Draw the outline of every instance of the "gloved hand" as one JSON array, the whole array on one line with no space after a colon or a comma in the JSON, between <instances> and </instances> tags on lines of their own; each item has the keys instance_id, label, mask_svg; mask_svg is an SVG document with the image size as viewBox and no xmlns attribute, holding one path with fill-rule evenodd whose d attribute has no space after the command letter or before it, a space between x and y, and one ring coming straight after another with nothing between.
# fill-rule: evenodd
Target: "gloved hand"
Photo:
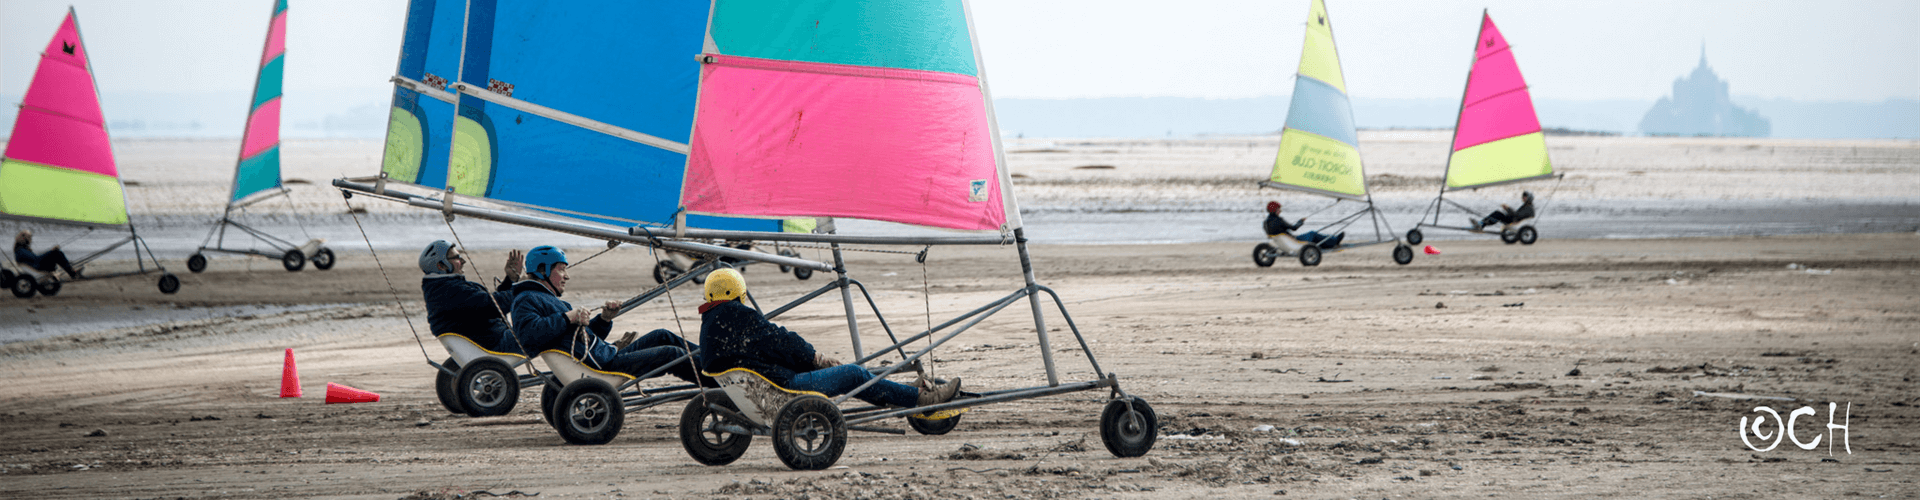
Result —
<instances>
[{"instance_id":1,"label":"gloved hand","mask_svg":"<svg viewBox=\"0 0 1920 500\"><path fill-rule=\"evenodd\" d=\"M564 313L570 324L585 324L588 322L590 315L588 310L584 309L574 309Z\"/></svg>"},{"instance_id":2,"label":"gloved hand","mask_svg":"<svg viewBox=\"0 0 1920 500\"><path fill-rule=\"evenodd\" d=\"M815 361L816 369L823 369L838 366L841 364L839 361L821 354L816 353Z\"/></svg>"},{"instance_id":3,"label":"gloved hand","mask_svg":"<svg viewBox=\"0 0 1920 500\"><path fill-rule=\"evenodd\" d=\"M518 249L512 249L508 254L504 270L507 282L511 283L521 281L524 268L524 252Z\"/></svg>"},{"instance_id":4,"label":"gloved hand","mask_svg":"<svg viewBox=\"0 0 1920 500\"><path fill-rule=\"evenodd\" d=\"M606 321L611 322L618 313L623 304L621 301L608 300L604 303L599 316Z\"/></svg>"}]
</instances>

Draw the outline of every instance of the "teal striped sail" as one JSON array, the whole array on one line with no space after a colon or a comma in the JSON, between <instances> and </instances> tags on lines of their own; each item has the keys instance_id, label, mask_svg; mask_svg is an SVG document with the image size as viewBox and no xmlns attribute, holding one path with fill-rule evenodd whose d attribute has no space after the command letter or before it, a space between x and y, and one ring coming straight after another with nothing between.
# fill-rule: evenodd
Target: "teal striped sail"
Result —
<instances>
[{"instance_id":1,"label":"teal striped sail","mask_svg":"<svg viewBox=\"0 0 1920 500\"><path fill-rule=\"evenodd\" d=\"M284 74L287 19L287 0L275 0L252 97L240 154L231 188L229 207L240 205L282 192L280 161L280 130L282 103L282 83Z\"/></svg>"}]
</instances>

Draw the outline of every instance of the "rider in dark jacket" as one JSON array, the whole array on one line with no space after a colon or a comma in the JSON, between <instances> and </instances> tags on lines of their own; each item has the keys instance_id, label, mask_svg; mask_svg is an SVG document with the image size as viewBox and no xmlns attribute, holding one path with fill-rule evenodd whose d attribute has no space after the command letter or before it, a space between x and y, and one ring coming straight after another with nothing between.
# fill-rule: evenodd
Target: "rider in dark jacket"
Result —
<instances>
[{"instance_id":1,"label":"rider in dark jacket","mask_svg":"<svg viewBox=\"0 0 1920 500\"><path fill-rule=\"evenodd\" d=\"M512 319L519 337L529 353L535 354L548 350L561 350L581 360L593 368L642 376L682 358L689 349L698 350L700 346L689 343L669 330L658 329L620 348L605 341L612 328L612 320L623 305L620 301L606 301L598 314L591 314L585 309L577 309L559 298L566 289L568 264L564 252L550 246L540 246L527 253L527 273L531 278L513 286ZM682 362L669 367L667 372L685 381L714 385L711 380L700 377L690 363ZM579 327L585 327L585 334L575 334Z\"/></svg>"},{"instance_id":2,"label":"rider in dark jacket","mask_svg":"<svg viewBox=\"0 0 1920 500\"><path fill-rule=\"evenodd\" d=\"M1534 197L1530 191L1523 191L1522 196L1523 205L1519 208L1515 209L1503 203L1500 209L1493 212L1481 219L1474 222L1474 229L1477 230L1495 223L1507 224L1532 218L1536 215L1533 203Z\"/></svg>"},{"instance_id":3,"label":"rider in dark jacket","mask_svg":"<svg viewBox=\"0 0 1920 500\"><path fill-rule=\"evenodd\" d=\"M16 234L16 243L14 247L14 258L19 265L45 272L52 272L56 269L64 270L72 278L82 278L81 272L74 267L59 247L55 246L43 253L36 253L31 250L32 231L23 229Z\"/></svg>"},{"instance_id":4,"label":"rider in dark jacket","mask_svg":"<svg viewBox=\"0 0 1920 500\"><path fill-rule=\"evenodd\" d=\"M512 340L506 313L513 304L512 285L520 275L519 251L509 253L506 269L506 278L490 294L482 284L468 281L462 272L466 263L466 255L444 240L436 240L423 251L419 260L420 269L427 274L421 281L430 331L435 335L456 334L463 336L485 349L497 352L521 353L518 343Z\"/></svg>"},{"instance_id":5,"label":"rider in dark jacket","mask_svg":"<svg viewBox=\"0 0 1920 500\"><path fill-rule=\"evenodd\" d=\"M1303 218L1290 225L1279 215L1282 205L1276 201L1270 201L1266 207L1269 214L1263 223L1263 228L1266 234L1270 237L1286 234L1292 236L1292 231L1298 230L1306 222ZM1310 231L1293 237L1298 240L1315 243L1322 248L1331 249L1337 247L1344 238L1344 231L1330 237L1314 231Z\"/></svg>"}]
</instances>

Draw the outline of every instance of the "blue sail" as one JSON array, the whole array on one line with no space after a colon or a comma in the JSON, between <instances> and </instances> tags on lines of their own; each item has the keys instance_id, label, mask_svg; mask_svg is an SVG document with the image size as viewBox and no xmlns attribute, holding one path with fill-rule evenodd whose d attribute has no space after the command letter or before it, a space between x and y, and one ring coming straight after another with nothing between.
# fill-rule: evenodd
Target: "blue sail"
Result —
<instances>
[{"instance_id":1,"label":"blue sail","mask_svg":"<svg viewBox=\"0 0 1920 500\"><path fill-rule=\"evenodd\" d=\"M395 85L382 169L389 179L439 189L445 186L445 168L455 108L452 95L444 89L458 75L466 8L463 0L411 0L396 75L400 80Z\"/></svg>"},{"instance_id":2,"label":"blue sail","mask_svg":"<svg viewBox=\"0 0 1920 500\"><path fill-rule=\"evenodd\" d=\"M707 2L613 2L584 7L577 2L472 0L467 4L465 38L456 93L459 101L455 120L442 129L452 135L444 179L458 194L601 220L670 224L676 214L701 67L695 56L702 52L709 9ZM705 229L778 231L780 221L690 216L687 225Z\"/></svg>"}]
</instances>

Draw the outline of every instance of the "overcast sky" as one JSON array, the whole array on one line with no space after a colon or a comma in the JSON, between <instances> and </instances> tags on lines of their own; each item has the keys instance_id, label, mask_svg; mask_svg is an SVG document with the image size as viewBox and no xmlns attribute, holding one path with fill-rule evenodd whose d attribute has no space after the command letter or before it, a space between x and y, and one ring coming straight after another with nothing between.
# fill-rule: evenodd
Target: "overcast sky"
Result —
<instances>
[{"instance_id":1,"label":"overcast sky","mask_svg":"<svg viewBox=\"0 0 1920 500\"><path fill-rule=\"evenodd\" d=\"M1360 98L1459 98L1482 8L1488 8L1513 48L1536 98L1654 100L1669 93L1672 81L1697 65L1703 42L1711 64L1739 95L1807 100L1877 101L1888 98L1920 99L1920 1L1635 0L1631 1L1443 0L1331 0L1329 8L1350 91ZM977 0L973 3L994 96L1032 98L1155 96L1222 98L1287 95L1298 60L1308 0ZM0 94L22 95L38 57L70 3L77 8L102 91L108 92L250 91L272 0L163 2L147 0L0 0ZM287 91L383 88L395 65L405 9L403 0L291 0Z\"/></svg>"}]
</instances>

